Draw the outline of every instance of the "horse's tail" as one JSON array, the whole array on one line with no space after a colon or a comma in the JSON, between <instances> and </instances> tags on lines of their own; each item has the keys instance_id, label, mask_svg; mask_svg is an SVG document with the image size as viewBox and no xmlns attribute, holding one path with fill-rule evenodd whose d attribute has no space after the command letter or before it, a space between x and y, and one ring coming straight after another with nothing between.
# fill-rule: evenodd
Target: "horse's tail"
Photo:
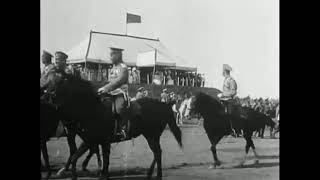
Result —
<instances>
[{"instance_id":1,"label":"horse's tail","mask_svg":"<svg viewBox=\"0 0 320 180\"><path fill-rule=\"evenodd\" d=\"M180 128L177 126L176 121L173 110L171 109L171 105L170 108L170 114L167 122L169 126L171 132L172 132L180 147L182 148L182 134Z\"/></svg>"}]
</instances>

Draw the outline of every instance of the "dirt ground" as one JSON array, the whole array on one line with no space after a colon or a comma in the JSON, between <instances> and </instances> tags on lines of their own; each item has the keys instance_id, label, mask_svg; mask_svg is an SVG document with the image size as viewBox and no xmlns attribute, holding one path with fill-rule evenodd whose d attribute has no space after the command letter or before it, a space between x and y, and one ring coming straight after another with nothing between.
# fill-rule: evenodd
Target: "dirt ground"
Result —
<instances>
[{"instance_id":1,"label":"dirt ground","mask_svg":"<svg viewBox=\"0 0 320 180\"><path fill-rule=\"evenodd\" d=\"M184 148L180 149L175 139L169 130L165 130L161 137L163 172L163 180L205 180L209 179L222 180L242 180L274 180L279 179L279 139L269 139L269 131L266 130L264 139L256 138L253 139L258 153L260 157L260 162L257 166L253 164L253 153L251 149L244 167L235 167L244 155L245 144L245 140L242 138L225 137L217 147L218 158L223 162L221 167L214 169L208 169L209 165L214 161L210 149L210 143L203 128L196 126L182 126L182 136ZM146 173L153 159L153 155L144 137L140 136L132 141L123 142L118 144L112 144L111 150L109 171L112 179L125 179L129 180L144 179ZM50 161L52 168L55 172L64 165L67 159L68 153L67 143L65 137L58 140L54 139L48 142L48 148ZM77 164L79 179L82 180L88 179L93 180L98 178L96 174L98 166L96 156L91 159L88 166L89 173L81 171L81 165L86 155L81 157ZM51 179L70 179L71 172L65 172L62 176L58 177L54 173ZM77 137L78 144L82 141ZM153 175L156 176L156 168Z\"/></svg>"}]
</instances>

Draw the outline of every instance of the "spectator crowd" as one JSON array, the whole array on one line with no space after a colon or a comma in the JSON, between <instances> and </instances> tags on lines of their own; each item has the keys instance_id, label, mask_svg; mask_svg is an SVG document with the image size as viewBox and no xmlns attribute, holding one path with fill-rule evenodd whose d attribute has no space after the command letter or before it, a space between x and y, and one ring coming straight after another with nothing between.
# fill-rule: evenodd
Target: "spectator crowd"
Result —
<instances>
[{"instance_id":1,"label":"spectator crowd","mask_svg":"<svg viewBox=\"0 0 320 180\"><path fill-rule=\"evenodd\" d=\"M252 98L249 96L243 98L235 97L236 102L242 106L245 107L249 107L253 109L263 113L267 115L269 115L274 118L277 115L275 114L279 114L279 99L265 98L266 99L260 98Z\"/></svg>"},{"instance_id":2,"label":"spectator crowd","mask_svg":"<svg viewBox=\"0 0 320 180\"><path fill-rule=\"evenodd\" d=\"M159 70L155 70L153 78L153 70L151 69L138 68L134 67L128 67L128 73L129 75L128 80L129 84L146 84L167 85L187 86L198 87L205 87L205 79L204 74L194 72L178 71L167 69ZM81 77L90 81L102 81L108 79L111 67L112 66L107 66L87 65L87 69L83 65L77 64L79 65L72 65L74 69L77 69Z\"/></svg>"},{"instance_id":3,"label":"spectator crowd","mask_svg":"<svg viewBox=\"0 0 320 180\"><path fill-rule=\"evenodd\" d=\"M200 87L204 87L205 85L205 81L204 74L201 74L193 72L180 72L168 70L164 70L160 71L158 69L155 73L153 80L153 83L159 85L170 85L185 86Z\"/></svg>"}]
</instances>

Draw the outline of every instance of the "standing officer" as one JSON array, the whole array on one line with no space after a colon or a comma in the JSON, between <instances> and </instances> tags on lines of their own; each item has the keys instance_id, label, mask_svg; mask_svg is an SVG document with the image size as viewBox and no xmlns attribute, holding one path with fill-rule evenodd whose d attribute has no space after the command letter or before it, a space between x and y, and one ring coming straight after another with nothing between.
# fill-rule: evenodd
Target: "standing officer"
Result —
<instances>
[{"instance_id":1,"label":"standing officer","mask_svg":"<svg viewBox=\"0 0 320 180\"><path fill-rule=\"evenodd\" d=\"M167 91L166 87L165 90L164 88L160 96L161 98L161 102L168 102L169 98L169 96L167 92Z\"/></svg>"},{"instance_id":2,"label":"standing officer","mask_svg":"<svg viewBox=\"0 0 320 180\"><path fill-rule=\"evenodd\" d=\"M129 118L129 115L127 107L128 105L128 68L126 64L124 64L122 57L122 53L123 49L111 47L111 54L110 52L111 59L113 66L111 70L110 69L110 74L109 83L104 86L100 88L99 87L98 93L110 93L110 94L115 96L115 101L116 111L120 116L121 118L120 123L122 130L121 128L121 133L122 139L125 139L127 135L126 134L126 127L125 127Z\"/></svg>"}]
</instances>

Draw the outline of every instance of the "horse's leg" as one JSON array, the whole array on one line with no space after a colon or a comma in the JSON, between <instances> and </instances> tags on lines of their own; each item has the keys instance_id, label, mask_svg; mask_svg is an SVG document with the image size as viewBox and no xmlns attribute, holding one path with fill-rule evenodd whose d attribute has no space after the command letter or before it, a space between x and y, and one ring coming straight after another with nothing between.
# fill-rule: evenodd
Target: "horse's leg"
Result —
<instances>
[{"instance_id":1,"label":"horse's leg","mask_svg":"<svg viewBox=\"0 0 320 180\"><path fill-rule=\"evenodd\" d=\"M109 178L109 174L108 174L110 159L109 161L110 151L110 143L106 143L104 144L100 144L102 145L103 161L103 166L101 174L100 180L107 180Z\"/></svg>"},{"instance_id":2,"label":"horse's leg","mask_svg":"<svg viewBox=\"0 0 320 180\"><path fill-rule=\"evenodd\" d=\"M67 140L69 148L69 157L66 164L65 165L65 166L58 171L57 174L59 177L65 170L69 170L70 164L71 166L71 161L72 157L75 153L77 150L76 142L75 141L76 134L72 129L72 132L69 128L67 135Z\"/></svg>"},{"instance_id":3,"label":"horse's leg","mask_svg":"<svg viewBox=\"0 0 320 180\"><path fill-rule=\"evenodd\" d=\"M216 151L216 146L218 143L223 137L223 135L221 136L216 136L208 135L208 137L211 143L211 148L210 148L212 152L214 161L214 164L209 166L209 169L216 168L216 166L220 166L221 165L221 161L218 159Z\"/></svg>"},{"instance_id":4,"label":"horse's leg","mask_svg":"<svg viewBox=\"0 0 320 180\"><path fill-rule=\"evenodd\" d=\"M45 166L48 172L46 178L47 179L49 179L51 175L51 171L49 162L49 158L48 154L46 141L41 141L40 143L40 147L42 151L43 157L45 162Z\"/></svg>"},{"instance_id":5,"label":"horse's leg","mask_svg":"<svg viewBox=\"0 0 320 180\"><path fill-rule=\"evenodd\" d=\"M82 156L89 148L89 147L86 143L82 142L77 151L73 154L71 158L71 162L72 168L71 167L72 173L72 180L77 180L76 165L78 158Z\"/></svg>"},{"instance_id":6,"label":"horse's leg","mask_svg":"<svg viewBox=\"0 0 320 180\"><path fill-rule=\"evenodd\" d=\"M146 138L150 148L153 152L154 155L154 159L147 174L147 178L150 179L151 179L151 175L152 176L155 164L156 162L157 164L157 178L160 179L162 178L162 166L161 155L162 151L160 145L160 137L148 137Z\"/></svg>"},{"instance_id":7,"label":"horse's leg","mask_svg":"<svg viewBox=\"0 0 320 180\"><path fill-rule=\"evenodd\" d=\"M270 127L270 137L271 139L275 137L274 136L273 134L274 128L272 127Z\"/></svg>"},{"instance_id":8,"label":"horse's leg","mask_svg":"<svg viewBox=\"0 0 320 180\"><path fill-rule=\"evenodd\" d=\"M265 125L262 130L262 137L260 138L264 138L264 134L266 127Z\"/></svg>"},{"instance_id":9,"label":"horse's leg","mask_svg":"<svg viewBox=\"0 0 320 180\"><path fill-rule=\"evenodd\" d=\"M259 137L263 139L264 137L265 126L264 126L260 129L259 133Z\"/></svg>"},{"instance_id":10,"label":"horse's leg","mask_svg":"<svg viewBox=\"0 0 320 180\"><path fill-rule=\"evenodd\" d=\"M245 132L244 137L246 141L245 152L245 154L243 160L240 162L239 166L243 166L244 162L245 164L246 158L247 157L250 147L251 147L253 151L254 155L256 159L255 160L256 165L259 161L258 159L259 159L258 155L255 149L255 146L252 139L252 132Z\"/></svg>"},{"instance_id":11,"label":"horse's leg","mask_svg":"<svg viewBox=\"0 0 320 180\"><path fill-rule=\"evenodd\" d=\"M91 158L95 152L94 153L95 149L94 151L94 146L90 146L89 151L89 153L86 157L82 164L82 170L84 171L88 171L87 168L89 162Z\"/></svg>"},{"instance_id":12,"label":"horse's leg","mask_svg":"<svg viewBox=\"0 0 320 180\"><path fill-rule=\"evenodd\" d=\"M102 167L102 163L100 153L99 145L95 146L95 153L97 157L98 168L100 171Z\"/></svg>"},{"instance_id":13,"label":"horse's leg","mask_svg":"<svg viewBox=\"0 0 320 180\"><path fill-rule=\"evenodd\" d=\"M258 164L259 162L259 156L256 151L254 143L251 137L252 136L248 136L246 139L247 142L252 149L255 157L255 164ZM248 153L247 150L246 153Z\"/></svg>"}]
</instances>

